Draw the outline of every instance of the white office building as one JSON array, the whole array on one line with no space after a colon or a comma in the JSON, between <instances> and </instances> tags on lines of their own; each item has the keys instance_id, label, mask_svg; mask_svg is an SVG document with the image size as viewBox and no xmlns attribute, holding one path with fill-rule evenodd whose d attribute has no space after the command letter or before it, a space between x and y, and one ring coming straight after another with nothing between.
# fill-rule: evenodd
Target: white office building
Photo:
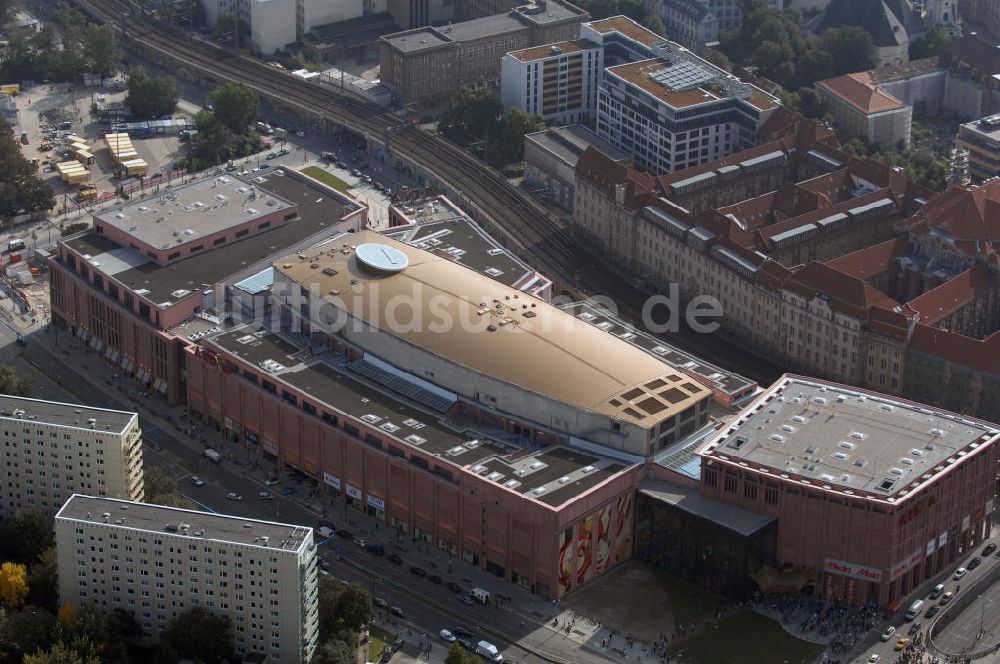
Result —
<instances>
[{"instance_id":1,"label":"white office building","mask_svg":"<svg viewBox=\"0 0 1000 664\"><path fill-rule=\"evenodd\" d=\"M104 610L124 609L138 621L142 641L154 642L174 617L193 607L202 607L231 621L236 653L246 659L266 657L271 664L297 664L310 661L318 642L317 571L315 545L311 528L79 494L72 496L58 513L55 522L60 602L96 606Z\"/></svg>"},{"instance_id":2,"label":"white office building","mask_svg":"<svg viewBox=\"0 0 1000 664\"><path fill-rule=\"evenodd\" d=\"M506 108L518 108L530 114L539 115L547 123L560 125L588 121L596 111L598 85L603 71L603 49L597 44L583 39L533 47L507 53L501 60L501 98Z\"/></svg>"},{"instance_id":3,"label":"white office building","mask_svg":"<svg viewBox=\"0 0 1000 664\"><path fill-rule=\"evenodd\" d=\"M667 173L714 160L755 145L757 132L767 118L779 106L776 98L701 59L686 49L672 42L664 42L654 47L659 57L607 68L598 95L597 134L613 146L630 155L637 166L655 174Z\"/></svg>"},{"instance_id":4,"label":"white office building","mask_svg":"<svg viewBox=\"0 0 1000 664\"><path fill-rule=\"evenodd\" d=\"M220 15L227 13L241 21L249 31L249 35L240 32L241 45L248 39L257 52L268 55L288 45L301 40L303 35L318 26L360 17L365 13L365 0L202 0L206 13L208 25L214 27Z\"/></svg>"},{"instance_id":5,"label":"white office building","mask_svg":"<svg viewBox=\"0 0 1000 664\"><path fill-rule=\"evenodd\" d=\"M4 395L0 395L0 433L2 437L4 481L0 485L0 521L23 509L39 509L51 515L74 493L81 492L130 500L142 500L143 491L141 431L136 413Z\"/></svg>"}]
</instances>

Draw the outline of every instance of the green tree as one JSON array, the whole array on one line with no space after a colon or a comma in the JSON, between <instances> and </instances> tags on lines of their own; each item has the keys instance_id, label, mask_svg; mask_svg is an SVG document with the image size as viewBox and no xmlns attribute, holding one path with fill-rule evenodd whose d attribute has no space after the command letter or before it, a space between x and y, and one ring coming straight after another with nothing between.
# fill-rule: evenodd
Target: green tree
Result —
<instances>
[{"instance_id":1,"label":"green tree","mask_svg":"<svg viewBox=\"0 0 1000 664\"><path fill-rule=\"evenodd\" d=\"M501 134L505 116L502 102L485 87L466 87L458 90L449 100L445 111L442 115L437 128L448 139L465 146L473 141L488 140L488 135L492 134L493 140L497 140Z\"/></svg>"},{"instance_id":2,"label":"green tree","mask_svg":"<svg viewBox=\"0 0 1000 664\"><path fill-rule=\"evenodd\" d=\"M28 581L29 591L28 603L47 609L54 612L58 607L57 562L55 548L51 547L42 552L37 561L29 567Z\"/></svg>"},{"instance_id":3,"label":"green tree","mask_svg":"<svg viewBox=\"0 0 1000 664\"><path fill-rule=\"evenodd\" d=\"M113 74L122 56L117 40L116 33L110 25L89 24L84 31L82 42L85 50L88 69L101 76L108 76Z\"/></svg>"},{"instance_id":4,"label":"green tree","mask_svg":"<svg viewBox=\"0 0 1000 664\"><path fill-rule=\"evenodd\" d=\"M36 390L34 382L30 379L19 376L14 368L7 364L0 364L0 393L18 396L30 397L34 395ZM4 530L9 533L9 527L5 527ZM8 540L7 544L17 544Z\"/></svg>"},{"instance_id":5,"label":"green tree","mask_svg":"<svg viewBox=\"0 0 1000 664\"><path fill-rule=\"evenodd\" d=\"M170 623L160 639L170 646L179 657L210 663L230 661L235 655L232 640L232 628L228 619L216 615L201 607L194 607L176 616Z\"/></svg>"},{"instance_id":6,"label":"green tree","mask_svg":"<svg viewBox=\"0 0 1000 664\"><path fill-rule=\"evenodd\" d=\"M45 552L54 546L53 523L51 518L39 509L19 509L3 526L3 533L5 541L13 543L11 552L17 561L30 565L34 564L40 560ZM0 374L4 371L7 367L1 367ZM7 390L0 389L4 394Z\"/></svg>"},{"instance_id":7,"label":"green tree","mask_svg":"<svg viewBox=\"0 0 1000 664\"><path fill-rule=\"evenodd\" d=\"M947 31L940 26L932 26L920 37L909 44L909 56L911 60L921 59L937 55L942 47L952 40Z\"/></svg>"},{"instance_id":8,"label":"green tree","mask_svg":"<svg viewBox=\"0 0 1000 664\"><path fill-rule=\"evenodd\" d=\"M0 216L9 219L21 213L33 214L47 210L54 205L54 194L51 186L39 179L37 166L32 164L24 157L19 144L15 141L13 130L4 118L0 118Z\"/></svg>"},{"instance_id":9,"label":"green tree","mask_svg":"<svg viewBox=\"0 0 1000 664\"><path fill-rule=\"evenodd\" d=\"M309 664L354 664L355 660L354 652L350 645L340 640L331 640L320 645L315 652Z\"/></svg>"},{"instance_id":10,"label":"green tree","mask_svg":"<svg viewBox=\"0 0 1000 664\"><path fill-rule=\"evenodd\" d=\"M336 619L339 625L353 633L358 632L362 627L370 622L374 616L372 605L372 597L368 591L356 583L352 583L339 593L334 608Z\"/></svg>"},{"instance_id":11,"label":"green tree","mask_svg":"<svg viewBox=\"0 0 1000 664\"><path fill-rule=\"evenodd\" d=\"M194 118L199 132L193 136L191 144L192 152L185 162L189 170L198 170L244 157L259 151L263 145L258 134L248 128L245 134L236 134L219 121L216 113L202 112Z\"/></svg>"},{"instance_id":12,"label":"green tree","mask_svg":"<svg viewBox=\"0 0 1000 664\"><path fill-rule=\"evenodd\" d=\"M445 659L445 664L482 664L482 659L478 656L467 652L458 642L452 644Z\"/></svg>"},{"instance_id":13,"label":"green tree","mask_svg":"<svg viewBox=\"0 0 1000 664\"><path fill-rule=\"evenodd\" d=\"M667 27L661 17L654 14L649 14L642 20L642 24L651 31L656 34L663 37L668 37L668 32Z\"/></svg>"},{"instance_id":14,"label":"green tree","mask_svg":"<svg viewBox=\"0 0 1000 664\"><path fill-rule=\"evenodd\" d=\"M0 632L0 636L4 640L19 645L22 652L31 653L41 650L47 650L56 642L58 634L55 616L51 613L35 606L27 605L18 610L8 612Z\"/></svg>"},{"instance_id":15,"label":"green tree","mask_svg":"<svg viewBox=\"0 0 1000 664\"><path fill-rule=\"evenodd\" d=\"M845 27L826 29L820 39L821 48L831 55L833 61L834 75L868 70L873 68L877 62L877 57L873 39L869 31L857 26L843 26Z\"/></svg>"},{"instance_id":16,"label":"green tree","mask_svg":"<svg viewBox=\"0 0 1000 664\"><path fill-rule=\"evenodd\" d=\"M794 111L799 113L808 118L815 119L823 118L825 111L824 103L822 99L815 89L810 87L803 87L797 92L782 92L781 97L784 105Z\"/></svg>"},{"instance_id":17,"label":"green tree","mask_svg":"<svg viewBox=\"0 0 1000 664\"><path fill-rule=\"evenodd\" d=\"M213 31L213 38L218 41L229 40L231 35L235 34L236 26L236 20L233 14L227 12L223 12L218 15Z\"/></svg>"},{"instance_id":18,"label":"green tree","mask_svg":"<svg viewBox=\"0 0 1000 664\"><path fill-rule=\"evenodd\" d=\"M524 140L524 135L545 129L545 123L539 116L526 113L519 109L513 108L508 112L501 137L501 144L491 149L491 156L494 156L493 164L499 166L519 161L523 158Z\"/></svg>"},{"instance_id":19,"label":"green tree","mask_svg":"<svg viewBox=\"0 0 1000 664\"><path fill-rule=\"evenodd\" d=\"M150 119L174 113L181 89L176 80L172 76L166 75L151 77L141 68L137 68L130 73L128 80L128 93L127 102L132 112L133 117L137 119Z\"/></svg>"},{"instance_id":20,"label":"green tree","mask_svg":"<svg viewBox=\"0 0 1000 664\"><path fill-rule=\"evenodd\" d=\"M260 106L258 97L247 85L235 83L227 83L213 91L209 96L209 101L213 104L215 109L214 113L215 119L230 130L234 135L247 135L260 116Z\"/></svg>"},{"instance_id":21,"label":"green tree","mask_svg":"<svg viewBox=\"0 0 1000 664\"><path fill-rule=\"evenodd\" d=\"M95 659L103 664L129 664L128 644L131 639L138 635L138 626L131 615L120 609L113 612L106 612L90 606L84 606L76 611L75 617L61 628L61 641L70 646L85 660Z\"/></svg>"},{"instance_id":22,"label":"green tree","mask_svg":"<svg viewBox=\"0 0 1000 664\"><path fill-rule=\"evenodd\" d=\"M337 626L337 603L340 595L344 589L342 585L337 580L330 576L324 576L319 579L317 600L318 606L318 618L319 626L318 633L320 643L330 640Z\"/></svg>"},{"instance_id":23,"label":"green tree","mask_svg":"<svg viewBox=\"0 0 1000 664\"><path fill-rule=\"evenodd\" d=\"M83 656L73 648L66 645L62 642L57 642L49 649L44 651L40 650L32 654L24 656L24 664L103 664L99 657L93 656Z\"/></svg>"}]
</instances>

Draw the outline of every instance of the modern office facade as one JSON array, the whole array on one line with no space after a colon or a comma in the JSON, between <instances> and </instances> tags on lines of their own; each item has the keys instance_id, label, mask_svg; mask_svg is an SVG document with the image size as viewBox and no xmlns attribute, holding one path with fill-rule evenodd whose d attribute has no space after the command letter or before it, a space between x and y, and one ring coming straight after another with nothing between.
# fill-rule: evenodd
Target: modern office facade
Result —
<instances>
[{"instance_id":1,"label":"modern office facade","mask_svg":"<svg viewBox=\"0 0 1000 664\"><path fill-rule=\"evenodd\" d=\"M257 52L268 55L302 39L304 35L318 26L360 17L371 13L370 0L338 0L334 3L323 0L201 0L209 27L215 26L220 16L228 14L243 24L250 34L240 34L241 45L249 41ZM374 0L383 4L384 11L385 0Z\"/></svg>"},{"instance_id":2,"label":"modern office facade","mask_svg":"<svg viewBox=\"0 0 1000 664\"><path fill-rule=\"evenodd\" d=\"M758 130L778 105L775 98L710 64L675 44L665 42L657 46L660 57L609 67L605 72L598 96L597 133L615 147L632 156L637 166L655 173L666 173L714 160L755 145Z\"/></svg>"},{"instance_id":3,"label":"modern office facade","mask_svg":"<svg viewBox=\"0 0 1000 664\"><path fill-rule=\"evenodd\" d=\"M79 606L92 605L103 611L122 610L136 618L142 642L154 643L175 617L198 606L230 621L236 652L247 661L260 654L276 664L297 664L310 661L318 642L317 571L315 544L311 528L197 511L76 494L57 513L55 528L60 602Z\"/></svg>"},{"instance_id":4,"label":"modern office facade","mask_svg":"<svg viewBox=\"0 0 1000 664\"><path fill-rule=\"evenodd\" d=\"M976 181L983 181L1000 175L1000 115L993 115L976 121L960 125L956 143L961 147L967 150L969 154L969 173Z\"/></svg>"},{"instance_id":5,"label":"modern office facade","mask_svg":"<svg viewBox=\"0 0 1000 664\"><path fill-rule=\"evenodd\" d=\"M136 413L5 395L0 395L0 435L3 439L5 480L0 495L0 520L11 518L18 510L38 509L52 516L73 493L84 491L95 495L139 501L143 498L143 477L141 431Z\"/></svg>"},{"instance_id":6,"label":"modern office facade","mask_svg":"<svg viewBox=\"0 0 1000 664\"><path fill-rule=\"evenodd\" d=\"M586 39L540 46L504 54L501 65L501 98L506 108L517 108L530 114L540 116L546 123L562 125L588 121L594 116L597 104L597 88L603 73L603 49Z\"/></svg>"}]
</instances>

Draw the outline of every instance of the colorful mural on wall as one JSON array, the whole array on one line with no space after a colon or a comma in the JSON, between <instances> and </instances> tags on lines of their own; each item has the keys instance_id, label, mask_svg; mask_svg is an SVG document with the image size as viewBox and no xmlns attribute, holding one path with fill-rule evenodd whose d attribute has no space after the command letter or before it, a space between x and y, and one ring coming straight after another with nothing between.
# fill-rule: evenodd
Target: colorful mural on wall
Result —
<instances>
[{"instance_id":1,"label":"colorful mural on wall","mask_svg":"<svg viewBox=\"0 0 1000 664\"><path fill-rule=\"evenodd\" d=\"M631 550L633 531L633 520L632 516L633 504L633 494L624 494L617 499L617 510L615 515L616 525L615 530L616 534L615 547L615 562L623 560L630 556Z\"/></svg>"},{"instance_id":2,"label":"colorful mural on wall","mask_svg":"<svg viewBox=\"0 0 1000 664\"><path fill-rule=\"evenodd\" d=\"M594 548L592 539L594 522L593 517L585 517L578 525L576 564L577 576L577 583L583 583L590 580L594 576L593 555Z\"/></svg>"},{"instance_id":3,"label":"colorful mural on wall","mask_svg":"<svg viewBox=\"0 0 1000 664\"><path fill-rule=\"evenodd\" d=\"M611 532L611 504L601 507L597 514L597 521L595 565L595 570L597 575L603 574L608 568L610 562L611 546L610 542Z\"/></svg>"},{"instance_id":4,"label":"colorful mural on wall","mask_svg":"<svg viewBox=\"0 0 1000 664\"><path fill-rule=\"evenodd\" d=\"M573 545L574 540L573 535L573 528L568 528L562 534L559 551L559 594L560 596L571 589L573 585L574 575L575 549Z\"/></svg>"}]
</instances>

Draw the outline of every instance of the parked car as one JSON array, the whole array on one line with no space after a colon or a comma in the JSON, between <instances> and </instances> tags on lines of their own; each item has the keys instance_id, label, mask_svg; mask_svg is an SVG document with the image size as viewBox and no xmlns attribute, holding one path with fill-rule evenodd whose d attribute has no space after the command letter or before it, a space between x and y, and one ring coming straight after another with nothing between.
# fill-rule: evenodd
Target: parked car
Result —
<instances>
[{"instance_id":1,"label":"parked car","mask_svg":"<svg viewBox=\"0 0 1000 664\"><path fill-rule=\"evenodd\" d=\"M459 595L459 601L466 605L470 606L475 603L473 599L467 595Z\"/></svg>"},{"instance_id":2,"label":"parked car","mask_svg":"<svg viewBox=\"0 0 1000 664\"><path fill-rule=\"evenodd\" d=\"M305 136L305 132L301 130L295 132L296 136L300 138L304 138Z\"/></svg>"},{"instance_id":3,"label":"parked car","mask_svg":"<svg viewBox=\"0 0 1000 664\"><path fill-rule=\"evenodd\" d=\"M945 587L944 584L937 584L929 595L929 599L934 600L938 599L944 592Z\"/></svg>"},{"instance_id":4,"label":"parked car","mask_svg":"<svg viewBox=\"0 0 1000 664\"><path fill-rule=\"evenodd\" d=\"M364 548L368 545L365 539L361 538L355 538L354 540L354 544L358 545L359 547Z\"/></svg>"},{"instance_id":5,"label":"parked car","mask_svg":"<svg viewBox=\"0 0 1000 664\"><path fill-rule=\"evenodd\" d=\"M206 483L200 477L196 476L191 476L189 479L190 483L198 487L202 486Z\"/></svg>"},{"instance_id":6,"label":"parked car","mask_svg":"<svg viewBox=\"0 0 1000 664\"><path fill-rule=\"evenodd\" d=\"M954 580L958 580L962 578L967 574L968 570L964 567L960 567L955 570L953 577Z\"/></svg>"},{"instance_id":7,"label":"parked car","mask_svg":"<svg viewBox=\"0 0 1000 664\"><path fill-rule=\"evenodd\" d=\"M439 633L440 638L446 642L451 643L456 642L457 638L452 632L447 629L441 629Z\"/></svg>"},{"instance_id":8,"label":"parked car","mask_svg":"<svg viewBox=\"0 0 1000 664\"><path fill-rule=\"evenodd\" d=\"M966 567L970 570L977 568L982 562L982 558L978 557L975 557L969 561Z\"/></svg>"},{"instance_id":9,"label":"parked car","mask_svg":"<svg viewBox=\"0 0 1000 664\"><path fill-rule=\"evenodd\" d=\"M410 567L410 572L416 576L421 577L426 577L428 573L424 569L416 566Z\"/></svg>"},{"instance_id":10,"label":"parked car","mask_svg":"<svg viewBox=\"0 0 1000 664\"><path fill-rule=\"evenodd\" d=\"M322 570L329 570L330 566L330 565L329 561L325 558L321 557L319 557L319 564Z\"/></svg>"},{"instance_id":11,"label":"parked car","mask_svg":"<svg viewBox=\"0 0 1000 664\"><path fill-rule=\"evenodd\" d=\"M918 622L913 622L908 630L908 634L912 636L916 634L920 631L922 627L922 623Z\"/></svg>"},{"instance_id":12,"label":"parked car","mask_svg":"<svg viewBox=\"0 0 1000 664\"><path fill-rule=\"evenodd\" d=\"M266 155L266 160L271 160L277 158L277 153L273 152L271 152Z\"/></svg>"},{"instance_id":13,"label":"parked car","mask_svg":"<svg viewBox=\"0 0 1000 664\"><path fill-rule=\"evenodd\" d=\"M427 576L427 580L433 583L437 584L441 584L443 580L440 576L435 574L432 574Z\"/></svg>"},{"instance_id":14,"label":"parked car","mask_svg":"<svg viewBox=\"0 0 1000 664\"><path fill-rule=\"evenodd\" d=\"M450 581L445 584L445 586L448 590L454 593L462 593L463 591L460 585L454 582Z\"/></svg>"},{"instance_id":15,"label":"parked car","mask_svg":"<svg viewBox=\"0 0 1000 664\"><path fill-rule=\"evenodd\" d=\"M274 495L271 491L263 490L258 493L259 499L264 500L270 500L274 499Z\"/></svg>"},{"instance_id":16,"label":"parked car","mask_svg":"<svg viewBox=\"0 0 1000 664\"><path fill-rule=\"evenodd\" d=\"M227 495L227 499L235 501L242 501L242 496L239 494L235 492L229 492Z\"/></svg>"},{"instance_id":17,"label":"parked car","mask_svg":"<svg viewBox=\"0 0 1000 664\"><path fill-rule=\"evenodd\" d=\"M890 625L886 627L879 639L884 642L889 641L895 633L895 627Z\"/></svg>"},{"instance_id":18,"label":"parked car","mask_svg":"<svg viewBox=\"0 0 1000 664\"><path fill-rule=\"evenodd\" d=\"M294 487L283 487L281 490L282 495L287 497L293 495L297 493L297 489Z\"/></svg>"},{"instance_id":19,"label":"parked car","mask_svg":"<svg viewBox=\"0 0 1000 664\"><path fill-rule=\"evenodd\" d=\"M941 610L939 605L934 605L929 608L925 614L925 618L928 619L932 618Z\"/></svg>"},{"instance_id":20,"label":"parked car","mask_svg":"<svg viewBox=\"0 0 1000 664\"><path fill-rule=\"evenodd\" d=\"M941 598L939 603L943 606L949 603L953 599L954 595L954 591L949 591L944 593Z\"/></svg>"},{"instance_id":21,"label":"parked car","mask_svg":"<svg viewBox=\"0 0 1000 664\"><path fill-rule=\"evenodd\" d=\"M456 636L467 639L471 639L475 636L473 632L467 628L461 625L457 625L451 630Z\"/></svg>"},{"instance_id":22,"label":"parked car","mask_svg":"<svg viewBox=\"0 0 1000 664\"><path fill-rule=\"evenodd\" d=\"M881 659L880 655L876 654L872 654L869 658L868 660L868 664L879 664L877 663L881 661Z\"/></svg>"},{"instance_id":23,"label":"parked car","mask_svg":"<svg viewBox=\"0 0 1000 664\"><path fill-rule=\"evenodd\" d=\"M387 558L388 561L396 565L401 565L403 561L397 554L393 553L388 555Z\"/></svg>"},{"instance_id":24,"label":"parked car","mask_svg":"<svg viewBox=\"0 0 1000 664\"><path fill-rule=\"evenodd\" d=\"M401 618L406 618L406 614L404 610L400 607L395 605L390 607L390 613L395 616Z\"/></svg>"},{"instance_id":25,"label":"parked car","mask_svg":"<svg viewBox=\"0 0 1000 664\"><path fill-rule=\"evenodd\" d=\"M385 598L379 597L375 597L373 600L374 605L379 608L383 608L383 609L388 607L388 602Z\"/></svg>"},{"instance_id":26,"label":"parked car","mask_svg":"<svg viewBox=\"0 0 1000 664\"><path fill-rule=\"evenodd\" d=\"M900 651L904 649L908 645L909 641L909 637L900 637L897 641L894 647L894 651Z\"/></svg>"},{"instance_id":27,"label":"parked car","mask_svg":"<svg viewBox=\"0 0 1000 664\"><path fill-rule=\"evenodd\" d=\"M991 542L982 551L981 555L985 557L991 555L997 548L997 544Z\"/></svg>"}]
</instances>

